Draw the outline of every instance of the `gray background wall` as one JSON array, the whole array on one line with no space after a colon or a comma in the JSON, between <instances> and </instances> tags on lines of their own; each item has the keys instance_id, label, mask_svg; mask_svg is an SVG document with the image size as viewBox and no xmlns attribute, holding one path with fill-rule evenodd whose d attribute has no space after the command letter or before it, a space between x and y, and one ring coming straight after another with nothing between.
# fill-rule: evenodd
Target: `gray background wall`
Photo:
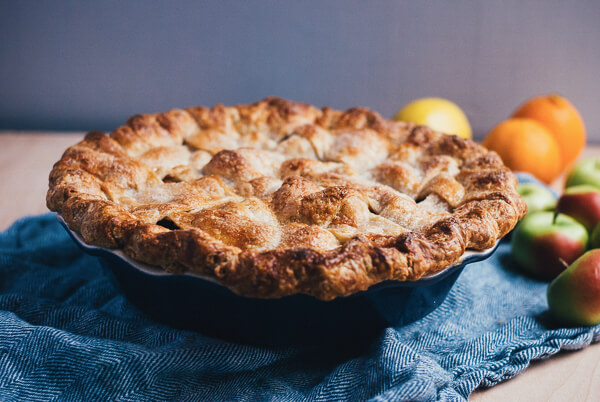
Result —
<instances>
[{"instance_id":1,"label":"gray background wall","mask_svg":"<svg viewBox=\"0 0 600 402\"><path fill-rule=\"evenodd\" d=\"M389 117L408 100L425 95L451 98L465 109L479 138L529 96L556 91L570 98L583 114L591 136L600 143L600 1L398 1L136 1L0 1L0 129L113 129L132 114L195 105L248 103L271 94L316 104L344 108L357 105L368 106Z\"/></svg>"}]
</instances>

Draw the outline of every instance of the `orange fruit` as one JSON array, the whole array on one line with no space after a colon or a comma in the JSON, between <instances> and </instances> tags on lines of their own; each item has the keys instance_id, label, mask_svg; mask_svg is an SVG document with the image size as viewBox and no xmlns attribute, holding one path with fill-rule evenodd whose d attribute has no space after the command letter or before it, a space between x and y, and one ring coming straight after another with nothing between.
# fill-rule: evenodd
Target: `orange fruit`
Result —
<instances>
[{"instance_id":1,"label":"orange fruit","mask_svg":"<svg viewBox=\"0 0 600 402\"><path fill-rule=\"evenodd\" d=\"M558 176L562 169L561 155L558 143L550 132L543 125L532 119L526 118L511 118L502 122L492 129L484 140L482 145L498 153L508 167L513 170L528 172L546 183L550 183Z\"/></svg>"},{"instance_id":2,"label":"orange fruit","mask_svg":"<svg viewBox=\"0 0 600 402\"><path fill-rule=\"evenodd\" d=\"M517 117L530 118L534 119L546 127L556 140L561 151L562 169L564 169L575 161L585 146L586 140L586 130L582 117L574 106L565 98L555 94L550 95L535 97L527 101L522 105L513 113L512 117Z\"/></svg>"}]
</instances>

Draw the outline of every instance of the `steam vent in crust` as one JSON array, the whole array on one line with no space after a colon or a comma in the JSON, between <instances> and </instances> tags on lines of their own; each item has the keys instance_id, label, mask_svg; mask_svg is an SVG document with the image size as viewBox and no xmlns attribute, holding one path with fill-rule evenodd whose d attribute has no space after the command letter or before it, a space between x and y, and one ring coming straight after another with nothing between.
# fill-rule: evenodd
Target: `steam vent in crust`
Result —
<instances>
[{"instance_id":1,"label":"steam vent in crust","mask_svg":"<svg viewBox=\"0 0 600 402\"><path fill-rule=\"evenodd\" d=\"M466 249L480 250L490 248L526 214L526 205L516 192L517 179L496 154L470 140L439 133L427 127L391 121L368 109L357 108L341 111L275 98L268 98L249 105L204 107L200 106L158 114L135 115L110 134L90 131L81 142L67 149L50 174L47 205L90 245L121 249L130 257L174 273L193 273L215 280L241 296L275 298L301 293L325 300L350 295L386 280L411 281L439 272L459 262Z\"/></svg>"}]
</instances>

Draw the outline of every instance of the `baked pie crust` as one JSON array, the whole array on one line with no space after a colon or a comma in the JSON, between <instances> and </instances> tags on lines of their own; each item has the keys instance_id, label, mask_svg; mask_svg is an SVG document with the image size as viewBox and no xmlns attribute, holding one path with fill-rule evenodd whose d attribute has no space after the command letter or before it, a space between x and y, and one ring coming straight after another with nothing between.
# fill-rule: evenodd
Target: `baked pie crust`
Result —
<instances>
[{"instance_id":1,"label":"baked pie crust","mask_svg":"<svg viewBox=\"0 0 600 402\"><path fill-rule=\"evenodd\" d=\"M90 131L83 141L67 149L50 174L47 206L61 215L72 230L77 231L88 244L121 249L133 259L159 266L172 273L193 272L213 279L244 296L270 299L303 292L323 300L350 295L385 280L407 281L434 274L458 262L466 249L486 249L511 230L526 213L526 205L516 192L516 178L497 155L474 142L434 131L426 127L387 120L364 107L340 111L269 97L251 105L203 107L134 116L109 135Z\"/></svg>"}]
</instances>

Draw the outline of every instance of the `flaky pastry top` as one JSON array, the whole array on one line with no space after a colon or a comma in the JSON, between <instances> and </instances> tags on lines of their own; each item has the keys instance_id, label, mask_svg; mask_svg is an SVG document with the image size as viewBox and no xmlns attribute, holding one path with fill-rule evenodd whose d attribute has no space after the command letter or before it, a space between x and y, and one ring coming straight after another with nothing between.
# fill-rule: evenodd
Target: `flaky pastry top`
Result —
<instances>
[{"instance_id":1,"label":"flaky pastry top","mask_svg":"<svg viewBox=\"0 0 600 402\"><path fill-rule=\"evenodd\" d=\"M200 106L158 114L136 115L110 134L90 131L81 142L67 149L50 174L47 206L61 215L72 230L77 231L88 244L121 249L133 259L159 266L172 273L193 272L217 281L238 294L251 297L274 298L303 292L323 300L350 295L386 280L407 281L434 274L458 262L466 249L486 249L511 230L526 213L526 205L516 192L516 178L496 154L469 140L433 131L427 127L387 120L364 107L340 111L271 97L249 105L204 107Z\"/></svg>"}]
</instances>

